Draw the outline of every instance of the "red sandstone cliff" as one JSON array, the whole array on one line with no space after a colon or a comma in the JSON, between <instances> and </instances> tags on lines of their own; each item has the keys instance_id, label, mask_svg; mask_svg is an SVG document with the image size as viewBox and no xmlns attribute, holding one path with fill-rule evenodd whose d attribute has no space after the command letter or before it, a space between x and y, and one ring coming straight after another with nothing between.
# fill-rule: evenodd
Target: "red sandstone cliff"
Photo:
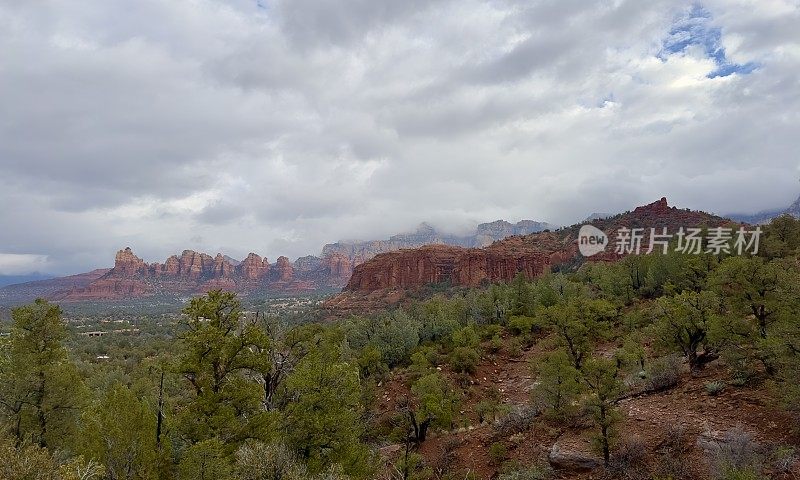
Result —
<instances>
[{"instance_id":1,"label":"red sandstone cliff","mask_svg":"<svg viewBox=\"0 0 800 480\"><path fill-rule=\"evenodd\" d=\"M513 237L481 249L437 245L425 246L414 249L405 249L381 254L355 268L345 291L362 293L385 289L412 289L429 284L448 283L454 286L465 286L472 287L491 282L510 281L520 272L528 278L533 278L549 270L551 265L573 256L569 242L559 242L558 248L551 251L541 249L535 244L525 242L523 237Z\"/></svg>"}]
</instances>

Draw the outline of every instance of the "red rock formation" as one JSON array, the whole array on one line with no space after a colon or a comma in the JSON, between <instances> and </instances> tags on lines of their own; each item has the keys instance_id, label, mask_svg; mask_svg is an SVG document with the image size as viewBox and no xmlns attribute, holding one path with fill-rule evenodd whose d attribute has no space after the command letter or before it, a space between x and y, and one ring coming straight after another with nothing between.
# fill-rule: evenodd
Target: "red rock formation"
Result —
<instances>
[{"instance_id":1,"label":"red rock formation","mask_svg":"<svg viewBox=\"0 0 800 480\"><path fill-rule=\"evenodd\" d=\"M224 256L220 253L214 258L213 271L213 276L216 278L228 278L233 274L234 268L229 262L225 260Z\"/></svg>"},{"instance_id":2,"label":"red rock formation","mask_svg":"<svg viewBox=\"0 0 800 480\"><path fill-rule=\"evenodd\" d=\"M343 304L364 300L364 304L381 300L402 298L405 291L436 283L446 283L456 286L475 286L491 282L510 281L520 272L530 279L558 265L583 261L578 255L576 240L579 225L555 231L508 237L485 248L466 248L439 244L383 253L363 263L376 251L403 243L438 239L437 233L430 228L425 228L412 235L392 237L388 242L337 244L326 247L324 258L309 256L300 258L294 264L285 257L280 257L274 265L252 252L241 264L218 253L215 257L185 249L180 256L171 256L164 263L147 265L128 248L117 253L114 269L85 286L75 287L59 294L68 300L125 298L160 293L183 295L202 292L212 288L221 288L243 292L307 292L345 285L346 301L341 296L330 303ZM631 228L668 227L671 232L679 227L715 226L731 222L708 214L672 207L663 199L635 209L631 212L591 222L613 240L618 229L624 227ZM524 224L511 225L504 222L483 225L479 232L487 232L488 237L533 228ZM591 257L590 261L614 261L621 257L610 251ZM362 300L354 300L354 293L361 295Z\"/></svg>"},{"instance_id":3,"label":"red rock formation","mask_svg":"<svg viewBox=\"0 0 800 480\"><path fill-rule=\"evenodd\" d=\"M515 254L498 249L492 250L470 250L460 257L453 271L453 283L457 285L474 286L489 282L510 281L520 272L530 279L540 275L550 268L550 255L542 252L522 252Z\"/></svg>"},{"instance_id":4,"label":"red rock formation","mask_svg":"<svg viewBox=\"0 0 800 480\"><path fill-rule=\"evenodd\" d=\"M145 283L134 278L117 278L106 276L91 283L87 286L83 288L75 288L68 292L57 294L53 297L62 300L76 301L89 300L105 300L123 298L139 297L151 293L150 287Z\"/></svg>"},{"instance_id":5,"label":"red rock formation","mask_svg":"<svg viewBox=\"0 0 800 480\"><path fill-rule=\"evenodd\" d=\"M331 284L346 284L349 280L353 271L353 265L349 257L343 254L338 253L334 253L327 256L324 260L324 265L325 271L329 277Z\"/></svg>"},{"instance_id":6,"label":"red rock formation","mask_svg":"<svg viewBox=\"0 0 800 480\"><path fill-rule=\"evenodd\" d=\"M132 276L142 274L146 271L147 268L143 260L136 256L128 246L124 249L117 252L115 259L115 265L112 271L115 274L122 276Z\"/></svg>"},{"instance_id":7,"label":"red rock formation","mask_svg":"<svg viewBox=\"0 0 800 480\"><path fill-rule=\"evenodd\" d=\"M286 293L308 292L332 288L341 288L349 278L348 266L336 263L333 276L326 268L327 264L317 257L304 257L298 260L299 268L295 267L287 257L280 257L275 265L270 265L267 259L251 252L241 264L218 253L215 257L190 250L184 250L180 256L170 256L164 264L154 263L148 266L128 248L117 254L115 267L99 278L85 285L67 290L60 291L49 297L69 301L98 300L110 300L136 297L154 294L191 294L202 293L212 289L222 289L241 292L272 291Z\"/></svg>"},{"instance_id":8,"label":"red rock formation","mask_svg":"<svg viewBox=\"0 0 800 480\"><path fill-rule=\"evenodd\" d=\"M237 270L246 280L255 281L262 279L268 274L270 266L266 258L263 259L258 255L254 253L250 253L245 260L241 262L237 268Z\"/></svg>"},{"instance_id":9,"label":"red rock formation","mask_svg":"<svg viewBox=\"0 0 800 480\"><path fill-rule=\"evenodd\" d=\"M207 276L213 269L213 258L206 254L197 252L190 250L183 250L179 263L180 268L179 273L182 277L187 277L191 279L199 279L200 277Z\"/></svg>"},{"instance_id":10,"label":"red rock formation","mask_svg":"<svg viewBox=\"0 0 800 480\"><path fill-rule=\"evenodd\" d=\"M406 249L380 254L368 261L357 266L344 290L366 292L376 290L398 288L404 289L431 283L438 283L450 279L456 260L464 250L464 248L440 245L434 245L411 249Z\"/></svg>"},{"instance_id":11,"label":"red rock formation","mask_svg":"<svg viewBox=\"0 0 800 480\"><path fill-rule=\"evenodd\" d=\"M292 280L294 275L294 270L292 265L288 258L284 256L280 256L277 260L276 267L277 276L277 280L281 282L288 282Z\"/></svg>"},{"instance_id":12,"label":"red rock formation","mask_svg":"<svg viewBox=\"0 0 800 480\"><path fill-rule=\"evenodd\" d=\"M174 255L168 258L163 266L161 266L161 272L166 276L174 277L178 275L181 267L179 258Z\"/></svg>"},{"instance_id":13,"label":"red rock formation","mask_svg":"<svg viewBox=\"0 0 800 480\"><path fill-rule=\"evenodd\" d=\"M525 248L511 248L507 246L497 245L484 249L466 249L458 247L436 245L402 250L381 254L355 268L345 290L349 291L368 292L384 289L409 289L419 287L427 284L446 283L456 286L476 286L487 282L510 281L521 271L527 278L534 278L550 268L551 254L538 251L531 247Z\"/></svg>"}]
</instances>

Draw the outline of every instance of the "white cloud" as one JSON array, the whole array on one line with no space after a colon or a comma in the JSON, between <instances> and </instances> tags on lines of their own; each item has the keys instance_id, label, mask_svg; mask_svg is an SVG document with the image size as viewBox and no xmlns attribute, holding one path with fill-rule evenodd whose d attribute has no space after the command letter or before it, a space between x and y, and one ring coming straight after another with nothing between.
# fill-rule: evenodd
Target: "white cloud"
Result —
<instances>
[{"instance_id":1,"label":"white cloud","mask_svg":"<svg viewBox=\"0 0 800 480\"><path fill-rule=\"evenodd\" d=\"M25 254L10 254L0 253L0 275L22 275L43 272L48 268L48 261L47 257L43 255Z\"/></svg>"},{"instance_id":2,"label":"white cloud","mask_svg":"<svg viewBox=\"0 0 800 480\"><path fill-rule=\"evenodd\" d=\"M321 1L291 0L218 2L210 0L47 0L0 4L0 105L0 226L0 244L6 253L46 255L54 272L74 272L111 263L115 250L128 244L152 262L186 247L241 256L252 250L272 258L317 253L324 243L341 239L386 236L428 220L457 230L479 221L529 218L561 223L577 222L591 212L621 210L665 196L678 205L717 211L752 211L787 204L797 195L800 49L796 29L800 12L795 1L710 0L702 5L709 15L688 47L664 52L666 39L693 39L685 32L669 33L693 6L690 2L466 0L414 1L375 0ZM713 40L716 30L729 65L758 64L753 72L708 78L721 67L702 42Z\"/></svg>"}]
</instances>

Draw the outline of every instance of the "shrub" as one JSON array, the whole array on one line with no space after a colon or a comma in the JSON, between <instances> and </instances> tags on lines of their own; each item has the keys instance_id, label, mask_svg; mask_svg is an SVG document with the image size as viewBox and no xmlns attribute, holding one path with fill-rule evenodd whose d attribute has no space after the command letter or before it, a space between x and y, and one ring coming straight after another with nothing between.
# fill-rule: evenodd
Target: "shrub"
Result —
<instances>
[{"instance_id":1,"label":"shrub","mask_svg":"<svg viewBox=\"0 0 800 480\"><path fill-rule=\"evenodd\" d=\"M526 431L531 425L540 412L537 408L528 406L515 406L509 410L508 414L502 417L495 425L495 432L497 437L508 437L515 434Z\"/></svg>"},{"instance_id":2,"label":"shrub","mask_svg":"<svg viewBox=\"0 0 800 480\"><path fill-rule=\"evenodd\" d=\"M772 468L778 472L783 473L790 473L794 465L798 459L797 453L795 447L789 446L778 446L772 453L770 457Z\"/></svg>"},{"instance_id":3,"label":"shrub","mask_svg":"<svg viewBox=\"0 0 800 480\"><path fill-rule=\"evenodd\" d=\"M193 480L199 478L203 478L226 479L230 477L231 469L231 463L225 456L223 443L217 439L213 439L197 443L188 448L180 461L178 468L178 480Z\"/></svg>"},{"instance_id":4,"label":"shrub","mask_svg":"<svg viewBox=\"0 0 800 480\"><path fill-rule=\"evenodd\" d=\"M522 355L522 342L517 338L513 338L509 344L508 349L508 354L512 357L518 357Z\"/></svg>"},{"instance_id":5,"label":"shrub","mask_svg":"<svg viewBox=\"0 0 800 480\"><path fill-rule=\"evenodd\" d=\"M732 379L732 384L736 386L743 386L751 383L758 378L759 374L752 356L736 348L729 348L724 351L722 355L731 373Z\"/></svg>"},{"instance_id":6,"label":"shrub","mask_svg":"<svg viewBox=\"0 0 800 480\"><path fill-rule=\"evenodd\" d=\"M651 392L657 392L666 390L672 388L678 384L680 376L681 361L679 357L673 355L659 358L651 362L647 371L645 390Z\"/></svg>"},{"instance_id":7,"label":"shrub","mask_svg":"<svg viewBox=\"0 0 800 480\"><path fill-rule=\"evenodd\" d=\"M414 353L411 357L411 364L408 368L411 375L412 379L417 379L431 372L432 364L425 351L421 350Z\"/></svg>"},{"instance_id":8,"label":"shrub","mask_svg":"<svg viewBox=\"0 0 800 480\"><path fill-rule=\"evenodd\" d=\"M495 337L499 337L502 331L502 326L495 324L488 324L480 327L480 338L483 340L487 340L491 339Z\"/></svg>"},{"instance_id":9,"label":"shrub","mask_svg":"<svg viewBox=\"0 0 800 480\"><path fill-rule=\"evenodd\" d=\"M712 443L709 453L711 468L719 480L755 480L763 478L760 472L763 460L759 450L758 444L754 442L753 437L739 426L728 431L721 440Z\"/></svg>"},{"instance_id":10,"label":"shrub","mask_svg":"<svg viewBox=\"0 0 800 480\"><path fill-rule=\"evenodd\" d=\"M690 478L689 466L685 459L684 455L690 450L691 446L690 442L688 441L686 429L683 425L669 423L666 429L662 443L663 447L663 452L659 457L655 465L653 472L653 478L656 480L680 480Z\"/></svg>"},{"instance_id":11,"label":"shrub","mask_svg":"<svg viewBox=\"0 0 800 480\"><path fill-rule=\"evenodd\" d=\"M404 456L401 456L396 465L394 465L391 479L411 479L415 480L419 479L430 478L431 474L430 468L425 465L424 459L419 453L410 453Z\"/></svg>"},{"instance_id":12,"label":"shrub","mask_svg":"<svg viewBox=\"0 0 800 480\"><path fill-rule=\"evenodd\" d=\"M521 316L511 316L508 321L507 326L510 332L514 335L521 335L531 333L535 331L536 323L535 319L533 317Z\"/></svg>"},{"instance_id":13,"label":"shrub","mask_svg":"<svg viewBox=\"0 0 800 480\"><path fill-rule=\"evenodd\" d=\"M725 383L721 381L713 381L705 384L705 389L708 395L712 396L716 396L720 394L725 388Z\"/></svg>"},{"instance_id":14,"label":"shrub","mask_svg":"<svg viewBox=\"0 0 800 480\"><path fill-rule=\"evenodd\" d=\"M498 410L498 404L491 400L482 400L475 405L475 412L478 416L479 423L483 423L484 421L493 419L494 415Z\"/></svg>"},{"instance_id":15,"label":"shrub","mask_svg":"<svg viewBox=\"0 0 800 480\"><path fill-rule=\"evenodd\" d=\"M389 371L389 367L382 361L382 355L379 349L373 345L369 345L363 349L357 361L362 376L366 378L381 378Z\"/></svg>"},{"instance_id":16,"label":"shrub","mask_svg":"<svg viewBox=\"0 0 800 480\"><path fill-rule=\"evenodd\" d=\"M450 355L450 364L454 371L458 373L475 373L478 361L479 361L480 357L478 353L474 348L468 347L457 347Z\"/></svg>"},{"instance_id":17,"label":"shrub","mask_svg":"<svg viewBox=\"0 0 800 480\"><path fill-rule=\"evenodd\" d=\"M460 329L456 330L452 333L452 342L454 347L469 347L473 348L478 346L480 342L479 336L475 329L474 325L469 325Z\"/></svg>"},{"instance_id":18,"label":"shrub","mask_svg":"<svg viewBox=\"0 0 800 480\"><path fill-rule=\"evenodd\" d=\"M82 457L78 457L70 462L62 464L49 453L47 449L25 442L18 446L15 440L4 436L0 430L0 478L7 480L91 480L103 478L103 467L93 462L85 463Z\"/></svg>"},{"instance_id":19,"label":"shrub","mask_svg":"<svg viewBox=\"0 0 800 480\"><path fill-rule=\"evenodd\" d=\"M237 480L301 480L309 478L307 470L294 453L282 445L278 444L268 444L261 442L248 442L236 451L236 462L235 471Z\"/></svg>"},{"instance_id":20,"label":"shrub","mask_svg":"<svg viewBox=\"0 0 800 480\"><path fill-rule=\"evenodd\" d=\"M579 373L573 365L565 352L558 350L547 355L534 365L537 376L537 383L532 393L533 402L546 411L548 417L558 420L565 420L575 415L577 409L576 404L582 390L582 385L579 380Z\"/></svg>"},{"instance_id":21,"label":"shrub","mask_svg":"<svg viewBox=\"0 0 800 480\"><path fill-rule=\"evenodd\" d=\"M609 468L609 472L615 478L630 480L635 480L647 477L646 472L647 468L646 461L646 446L642 440L638 437L632 437L620 442L616 450L612 456Z\"/></svg>"},{"instance_id":22,"label":"shrub","mask_svg":"<svg viewBox=\"0 0 800 480\"><path fill-rule=\"evenodd\" d=\"M487 347L487 350L491 353L496 353L500 351L502 347L502 342L501 338L497 335L495 335L490 341Z\"/></svg>"},{"instance_id":23,"label":"shrub","mask_svg":"<svg viewBox=\"0 0 800 480\"><path fill-rule=\"evenodd\" d=\"M496 442L490 445L489 452L489 456L491 461L494 465L498 465L502 463L507 456L507 449L504 443Z\"/></svg>"},{"instance_id":24,"label":"shrub","mask_svg":"<svg viewBox=\"0 0 800 480\"><path fill-rule=\"evenodd\" d=\"M674 456L680 456L686 454L691 448L686 427L680 424L670 423L666 427L662 444L667 453Z\"/></svg>"},{"instance_id":25,"label":"shrub","mask_svg":"<svg viewBox=\"0 0 800 480\"><path fill-rule=\"evenodd\" d=\"M498 480L545 480L552 477L552 472L547 468L533 466L528 467L518 467L511 469L504 469L505 471L499 475Z\"/></svg>"}]
</instances>

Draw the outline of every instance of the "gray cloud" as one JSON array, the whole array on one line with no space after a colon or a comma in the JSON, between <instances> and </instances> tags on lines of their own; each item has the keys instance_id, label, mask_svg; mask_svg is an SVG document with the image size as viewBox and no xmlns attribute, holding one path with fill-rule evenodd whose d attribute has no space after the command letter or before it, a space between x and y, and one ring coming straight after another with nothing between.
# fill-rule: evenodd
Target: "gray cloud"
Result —
<instances>
[{"instance_id":1,"label":"gray cloud","mask_svg":"<svg viewBox=\"0 0 800 480\"><path fill-rule=\"evenodd\" d=\"M189 0L44 0L0 3L0 203L0 252L17 273L35 269L67 274L109 264L116 249L128 245L151 262L188 247L241 258L252 250L272 258L317 253L324 243L343 238L378 238L410 228L425 220L455 230L499 218L574 223L590 213L622 210L667 195L674 204L719 212L754 211L788 204L797 194L800 111L800 43L794 31L800 15L796 1L705 0L708 32L719 32L719 42L731 64L758 64L753 72L708 78L718 67L703 43L714 39L692 37L685 48L663 53L676 19L691 12L691 2L511 0L409 1Z\"/></svg>"}]
</instances>

